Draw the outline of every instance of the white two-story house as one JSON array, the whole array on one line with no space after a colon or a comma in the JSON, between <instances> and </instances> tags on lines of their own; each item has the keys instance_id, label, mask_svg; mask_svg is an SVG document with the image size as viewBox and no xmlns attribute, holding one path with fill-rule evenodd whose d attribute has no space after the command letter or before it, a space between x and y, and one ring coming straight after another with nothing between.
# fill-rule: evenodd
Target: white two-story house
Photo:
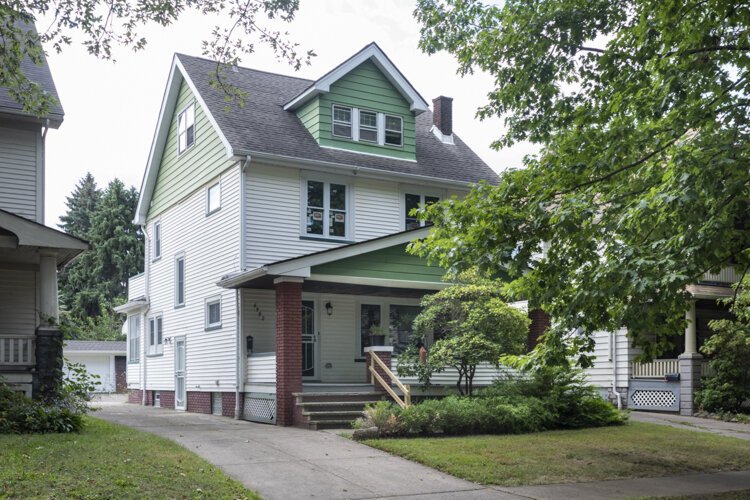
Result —
<instances>
[{"instance_id":1,"label":"white two-story house","mask_svg":"<svg viewBox=\"0 0 750 500\"><path fill-rule=\"evenodd\" d=\"M245 93L245 106L227 106L223 92L210 85L216 62L182 55L174 57L143 183L136 218L146 234L146 273L130 279L129 302L119 309L128 315L128 383L130 401L290 425L303 422L313 413L335 417L333 409L348 409L334 396L313 407L296 404L295 394L364 393L363 401L373 389L365 357L372 350L387 364L406 345L421 297L444 286L443 271L405 252L406 245L428 231L412 214L414 207L466 193L478 181L496 182L496 175L452 130L452 99L438 96L432 108L374 42L315 81L238 67L224 73L225 80Z\"/></svg>"},{"instance_id":2,"label":"white two-story house","mask_svg":"<svg viewBox=\"0 0 750 500\"><path fill-rule=\"evenodd\" d=\"M88 246L85 242L44 225L45 140L49 129L56 129L62 124L64 115L49 68L45 60L40 66L25 58L20 68L28 79L57 101L45 116L37 116L27 113L5 88L0 88L0 380L29 395L40 396L59 382L62 371L62 334L56 327L58 316L57 269L69 262ZM33 26L23 26L27 30L34 30Z\"/></svg>"}]
</instances>

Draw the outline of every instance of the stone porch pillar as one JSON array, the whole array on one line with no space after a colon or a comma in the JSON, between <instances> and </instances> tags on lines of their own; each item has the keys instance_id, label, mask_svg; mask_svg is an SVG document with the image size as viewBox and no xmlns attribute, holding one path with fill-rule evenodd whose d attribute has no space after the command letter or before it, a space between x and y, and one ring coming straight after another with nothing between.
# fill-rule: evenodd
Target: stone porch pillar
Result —
<instances>
[{"instance_id":1,"label":"stone porch pillar","mask_svg":"<svg viewBox=\"0 0 750 500\"><path fill-rule=\"evenodd\" d=\"M685 352L679 356L680 386L680 415L691 415L695 412L694 401L694 395L697 389L700 387L702 356L697 350L697 341L696 312L695 301L691 301L686 316L687 324L685 332Z\"/></svg>"},{"instance_id":2,"label":"stone porch pillar","mask_svg":"<svg viewBox=\"0 0 750 500\"><path fill-rule=\"evenodd\" d=\"M35 370L32 383L32 395L36 398L42 398L53 396L62 378L63 360L63 334L57 327L58 311L57 266L56 252L49 250L40 250L39 273L40 325L36 331L35 360Z\"/></svg>"},{"instance_id":3,"label":"stone porch pillar","mask_svg":"<svg viewBox=\"0 0 750 500\"><path fill-rule=\"evenodd\" d=\"M301 411L297 407L293 393L302 391L302 332L301 309L302 278L290 277L281 277L274 280L276 296L276 337L275 341L276 353L276 425L289 426L302 421Z\"/></svg>"},{"instance_id":4,"label":"stone porch pillar","mask_svg":"<svg viewBox=\"0 0 750 500\"><path fill-rule=\"evenodd\" d=\"M374 391L386 393L386 389L379 383L371 373L369 369L372 364L372 353L375 353L383 362L388 368L392 370L392 362L393 346L372 346L364 348L366 359L368 381L374 385ZM377 373L388 383L390 383L390 378L380 366L376 363L375 368Z\"/></svg>"}]
</instances>

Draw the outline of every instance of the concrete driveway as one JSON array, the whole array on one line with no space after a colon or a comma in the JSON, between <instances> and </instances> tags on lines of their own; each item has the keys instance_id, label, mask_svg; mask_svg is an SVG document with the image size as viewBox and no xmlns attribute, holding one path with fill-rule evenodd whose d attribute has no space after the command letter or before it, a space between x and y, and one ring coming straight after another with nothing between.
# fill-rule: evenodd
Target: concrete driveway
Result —
<instances>
[{"instance_id":1,"label":"concrete driveway","mask_svg":"<svg viewBox=\"0 0 750 500\"><path fill-rule=\"evenodd\" d=\"M415 463L351 441L333 433L275 426L234 420L228 418L158 409L128 404L107 404L102 406L93 416L172 439L204 458L267 499L322 498L327 499L401 498L419 495L432 499L518 499L522 497L468 482Z\"/></svg>"}]
</instances>

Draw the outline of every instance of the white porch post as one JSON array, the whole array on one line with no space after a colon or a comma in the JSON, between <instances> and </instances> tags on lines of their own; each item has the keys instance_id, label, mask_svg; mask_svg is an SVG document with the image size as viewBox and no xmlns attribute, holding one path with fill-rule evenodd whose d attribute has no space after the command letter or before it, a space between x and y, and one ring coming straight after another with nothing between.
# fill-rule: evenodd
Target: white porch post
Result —
<instances>
[{"instance_id":1,"label":"white porch post","mask_svg":"<svg viewBox=\"0 0 750 500\"><path fill-rule=\"evenodd\" d=\"M42 317L42 324L47 323L51 320L58 321L58 299L57 270L56 253L53 251L42 250L40 253L40 262L39 266L40 278L40 310Z\"/></svg>"},{"instance_id":2,"label":"white porch post","mask_svg":"<svg viewBox=\"0 0 750 500\"><path fill-rule=\"evenodd\" d=\"M692 415L695 409L694 404L694 398L695 392L700 386L702 356L698 353L697 349L696 304L695 300L691 300L686 315L687 325L685 331L685 348L684 353L679 356L680 386L680 413L683 415Z\"/></svg>"}]
</instances>

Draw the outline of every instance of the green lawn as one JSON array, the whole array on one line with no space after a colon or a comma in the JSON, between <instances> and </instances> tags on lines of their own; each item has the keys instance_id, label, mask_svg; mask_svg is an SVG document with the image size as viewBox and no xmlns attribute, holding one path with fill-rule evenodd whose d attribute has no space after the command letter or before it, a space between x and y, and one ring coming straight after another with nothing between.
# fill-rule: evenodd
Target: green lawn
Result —
<instances>
[{"instance_id":1,"label":"green lawn","mask_svg":"<svg viewBox=\"0 0 750 500\"><path fill-rule=\"evenodd\" d=\"M236 481L226 476L215 467L172 441L87 416L87 427L79 434L0 435L0 498L201 498L260 498Z\"/></svg>"},{"instance_id":2,"label":"green lawn","mask_svg":"<svg viewBox=\"0 0 750 500\"><path fill-rule=\"evenodd\" d=\"M569 431L557 431L520 435L485 435L465 437L386 439L366 441L368 445L399 455L462 478L481 483L514 486L673 475L687 473L750 469L750 442L711 434L652 424L630 422L623 426Z\"/></svg>"}]
</instances>

